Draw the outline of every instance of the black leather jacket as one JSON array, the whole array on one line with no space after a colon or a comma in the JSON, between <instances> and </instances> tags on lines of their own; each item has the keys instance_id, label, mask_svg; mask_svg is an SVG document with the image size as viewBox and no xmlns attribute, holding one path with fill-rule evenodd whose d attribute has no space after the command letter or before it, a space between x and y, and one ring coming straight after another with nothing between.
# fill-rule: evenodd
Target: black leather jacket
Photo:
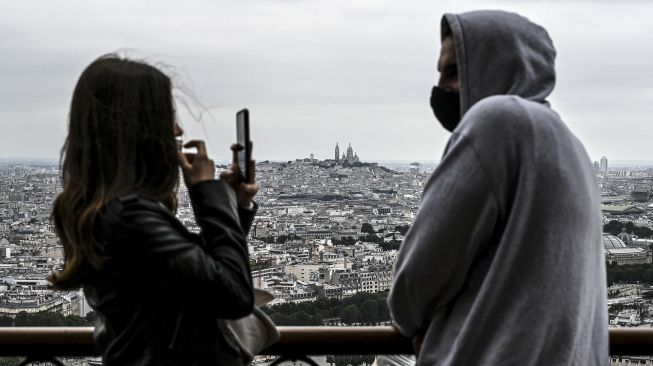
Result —
<instances>
[{"instance_id":1,"label":"black leather jacket","mask_svg":"<svg viewBox=\"0 0 653 366\"><path fill-rule=\"evenodd\" d=\"M238 209L234 190L222 181L205 181L190 187L189 192L197 222L201 229L200 235L190 233L162 203L140 198L136 195L128 195L107 206L101 217L98 236L104 246L107 259L102 270L90 274L83 287L88 301L97 314L94 341L103 357L104 365L242 365L238 348L231 334L225 328L225 319L239 318L251 313L253 305L253 293L246 241L246 236L254 217L255 210Z\"/></svg>"}]
</instances>

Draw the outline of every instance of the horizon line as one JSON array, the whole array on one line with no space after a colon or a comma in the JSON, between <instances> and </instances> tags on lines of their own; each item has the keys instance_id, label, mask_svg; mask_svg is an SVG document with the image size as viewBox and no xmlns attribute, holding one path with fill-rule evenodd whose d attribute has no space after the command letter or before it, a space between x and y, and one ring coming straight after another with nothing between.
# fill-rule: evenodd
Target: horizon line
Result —
<instances>
[{"instance_id":1,"label":"horizon line","mask_svg":"<svg viewBox=\"0 0 653 366\"><path fill-rule=\"evenodd\" d=\"M439 163L441 160L429 159L360 159L361 162L371 163L375 162L398 163L409 163L413 162L426 163ZM59 163L60 158L46 157L0 157L0 162L23 161L44 161L56 163ZM653 160L621 159L623 160L609 160L609 167L620 167L620 164L626 164L630 166L639 164L644 165L649 165L653 166ZM259 158L255 160L259 162L265 161L276 162L284 162L307 159L311 157L297 157L292 159L263 159ZM217 162L228 162L232 159L213 159ZM317 158L316 160L335 160L331 158L321 159Z\"/></svg>"}]
</instances>

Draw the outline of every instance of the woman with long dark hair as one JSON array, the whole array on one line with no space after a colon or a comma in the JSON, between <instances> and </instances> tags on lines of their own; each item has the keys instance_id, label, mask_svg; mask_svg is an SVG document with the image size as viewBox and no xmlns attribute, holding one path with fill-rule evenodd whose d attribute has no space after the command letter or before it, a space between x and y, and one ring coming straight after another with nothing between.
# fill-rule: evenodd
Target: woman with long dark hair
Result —
<instances>
[{"instance_id":1,"label":"woman with long dark hair","mask_svg":"<svg viewBox=\"0 0 653 366\"><path fill-rule=\"evenodd\" d=\"M252 312L253 294L246 240L246 235L254 217L255 205L252 200L258 189L255 183L238 183L236 159L231 170L222 174L220 180L214 179L215 165L207 155L204 141L190 141L184 146L197 149L196 153L182 153L175 139L183 133L176 122L171 80L164 73L146 63L109 55L97 59L84 70L76 85L71 102L68 137L62 150L62 169L63 191L54 202L52 216L57 234L64 247L65 261L63 269L48 277L55 289L68 290L82 287L89 303L98 315L93 339L106 365L242 365L238 347L226 327L225 319L240 318ZM174 216L180 167L201 233L191 234Z\"/></svg>"}]
</instances>

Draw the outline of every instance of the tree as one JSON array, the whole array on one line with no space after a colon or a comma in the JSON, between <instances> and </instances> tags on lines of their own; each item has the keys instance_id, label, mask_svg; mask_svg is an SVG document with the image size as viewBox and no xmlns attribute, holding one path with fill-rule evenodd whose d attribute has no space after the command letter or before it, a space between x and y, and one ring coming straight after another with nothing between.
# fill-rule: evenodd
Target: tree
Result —
<instances>
[{"instance_id":1,"label":"tree","mask_svg":"<svg viewBox=\"0 0 653 366\"><path fill-rule=\"evenodd\" d=\"M343 309L340 316L343 323L348 324L356 323L360 321L361 315L359 310L357 306L353 304L350 304L343 308Z\"/></svg>"},{"instance_id":2,"label":"tree","mask_svg":"<svg viewBox=\"0 0 653 366\"><path fill-rule=\"evenodd\" d=\"M83 317L82 317L75 315L67 315L69 316L65 316L64 320L65 326L84 326L89 325L87 320Z\"/></svg>"},{"instance_id":3,"label":"tree","mask_svg":"<svg viewBox=\"0 0 653 366\"><path fill-rule=\"evenodd\" d=\"M356 243L357 240L353 237L352 236L348 236L344 238L342 238L342 243L345 245L350 246Z\"/></svg>"},{"instance_id":4,"label":"tree","mask_svg":"<svg viewBox=\"0 0 653 366\"><path fill-rule=\"evenodd\" d=\"M627 232L635 235L641 238L649 238L653 236L653 230L647 227L636 226L633 222L628 222L624 223L614 220L612 220L603 226L603 231L612 235L618 235L625 228Z\"/></svg>"},{"instance_id":5,"label":"tree","mask_svg":"<svg viewBox=\"0 0 653 366\"><path fill-rule=\"evenodd\" d=\"M6 316L0 316L0 327L9 327L13 326L14 320L12 317Z\"/></svg>"},{"instance_id":6,"label":"tree","mask_svg":"<svg viewBox=\"0 0 653 366\"><path fill-rule=\"evenodd\" d=\"M63 314L51 312L43 311L31 314L23 311L17 314L14 323L16 327L25 326L85 326L94 325L86 319L76 315L72 315L64 316Z\"/></svg>"},{"instance_id":7,"label":"tree","mask_svg":"<svg viewBox=\"0 0 653 366\"><path fill-rule=\"evenodd\" d=\"M361 316L363 321L367 323L374 323L379 321L379 317L378 302L372 299L366 299L362 304L360 308Z\"/></svg>"},{"instance_id":8,"label":"tree","mask_svg":"<svg viewBox=\"0 0 653 366\"><path fill-rule=\"evenodd\" d=\"M626 232L631 233L633 233L635 230L635 226L632 222L629 222L625 223Z\"/></svg>"},{"instance_id":9,"label":"tree","mask_svg":"<svg viewBox=\"0 0 653 366\"><path fill-rule=\"evenodd\" d=\"M289 317L286 314L282 313L275 313L271 315L270 316L275 325L280 326L289 325L290 323Z\"/></svg>"},{"instance_id":10,"label":"tree","mask_svg":"<svg viewBox=\"0 0 653 366\"><path fill-rule=\"evenodd\" d=\"M375 301L377 306L378 317L375 321L389 321L390 319L388 310L386 306L388 291L374 293L357 293L351 297L340 300L332 298L321 298L313 302L291 303L291 302L269 306L262 307L263 311L272 318L273 322L277 325L321 325L324 318L340 318L342 322L348 324L361 322L361 313L359 309L365 301L370 299ZM305 314L296 314L301 312Z\"/></svg>"},{"instance_id":11,"label":"tree","mask_svg":"<svg viewBox=\"0 0 653 366\"><path fill-rule=\"evenodd\" d=\"M376 303L378 304L378 308L379 318L378 316L379 321L388 321L390 318L389 310L386 304L387 304L386 299L382 299L384 300L380 300Z\"/></svg>"},{"instance_id":12,"label":"tree","mask_svg":"<svg viewBox=\"0 0 653 366\"><path fill-rule=\"evenodd\" d=\"M396 250L398 250L400 246L401 242L396 240L391 240L393 241L380 243L380 246L383 251Z\"/></svg>"},{"instance_id":13,"label":"tree","mask_svg":"<svg viewBox=\"0 0 653 366\"><path fill-rule=\"evenodd\" d=\"M310 325L310 316L305 311L301 310L290 315L289 320L291 323L291 325L299 325L297 326L306 325Z\"/></svg>"},{"instance_id":14,"label":"tree","mask_svg":"<svg viewBox=\"0 0 653 366\"><path fill-rule=\"evenodd\" d=\"M331 238L333 244L338 245L343 245L348 246L352 245L356 243L356 239L351 236L347 236L345 237L341 237L341 239L338 239L334 237Z\"/></svg>"},{"instance_id":15,"label":"tree","mask_svg":"<svg viewBox=\"0 0 653 366\"><path fill-rule=\"evenodd\" d=\"M395 226L395 231L398 231L401 235L405 235L406 234L410 227L411 226L407 224L405 225L401 225Z\"/></svg>"},{"instance_id":16,"label":"tree","mask_svg":"<svg viewBox=\"0 0 653 366\"><path fill-rule=\"evenodd\" d=\"M16 366L20 365L23 360L21 357L0 357L0 366Z\"/></svg>"},{"instance_id":17,"label":"tree","mask_svg":"<svg viewBox=\"0 0 653 366\"><path fill-rule=\"evenodd\" d=\"M326 355L326 360L324 361L330 365L336 364L335 363L335 356L333 355Z\"/></svg>"},{"instance_id":18,"label":"tree","mask_svg":"<svg viewBox=\"0 0 653 366\"><path fill-rule=\"evenodd\" d=\"M334 362L335 366L350 366L352 365L351 360L351 356L349 355L335 355L334 358Z\"/></svg>"},{"instance_id":19,"label":"tree","mask_svg":"<svg viewBox=\"0 0 653 366\"><path fill-rule=\"evenodd\" d=\"M322 326L323 324L323 316L319 313L315 313L317 314L311 315L309 321L309 325L314 326Z\"/></svg>"},{"instance_id":20,"label":"tree","mask_svg":"<svg viewBox=\"0 0 653 366\"><path fill-rule=\"evenodd\" d=\"M379 243L378 244L385 242L382 240L384 239L374 234L366 234L368 235L358 237L360 238L358 239L365 242Z\"/></svg>"},{"instance_id":21,"label":"tree","mask_svg":"<svg viewBox=\"0 0 653 366\"><path fill-rule=\"evenodd\" d=\"M604 225L603 230L603 231L612 235L616 235L620 233L622 231L623 225L620 221L613 220Z\"/></svg>"},{"instance_id":22,"label":"tree","mask_svg":"<svg viewBox=\"0 0 653 366\"><path fill-rule=\"evenodd\" d=\"M640 238L651 238L653 235L653 230L647 227L643 227L635 226L633 233L634 234L638 236Z\"/></svg>"},{"instance_id":23,"label":"tree","mask_svg":"<svg viewBox=\"0 0 653 366\"><path fill-rule=\"evenodd\" d=\"M653 283L653 264L650 263L642 264L618 265L615 263L609 263L606 265L607 273L607 279L608 287L616 283L635 283L640 282L649 283Z\"/></svg>"},{"instance_id":24,"label":"tree","mask_svg":"<svg viewBox=\"0 0 653 366\"><path fill-rule=\"evenodd\" d=\"M97 315L95 311L90 311L90 312L86 314L85 319L88 323L92 324L95 322Z\"/></svg>"},{"instance_id":25,"label":"tree","mask_svg":"<svg viewBox=\"0 0 653 366\"><path fill-rule=\"evenodd\" d=\"M374 363L375 357L374 355L358 355L356 356L357 360L357 365L371 365Z\"/></svg>"},{"instance_id":26,"label":"tree","mask_svg":"<svg viewBox=\"0 0 653 366\"><path fill-rule=\"evenodd\" d=\"M375 232L371 224L367 223L363 223L360 231L363 233L374 234Z\"/></svg>"},{"instance_id":27,"label":"tree","mask_svg":"<svg viewBox=\"0 0 653 366\"><path fill-rule=\"evenodd\" d=\"M375 355L335 355L333 361L334 359L335 366L355 366L372 365L374 361Z\"/></svg>"}]
</instances>

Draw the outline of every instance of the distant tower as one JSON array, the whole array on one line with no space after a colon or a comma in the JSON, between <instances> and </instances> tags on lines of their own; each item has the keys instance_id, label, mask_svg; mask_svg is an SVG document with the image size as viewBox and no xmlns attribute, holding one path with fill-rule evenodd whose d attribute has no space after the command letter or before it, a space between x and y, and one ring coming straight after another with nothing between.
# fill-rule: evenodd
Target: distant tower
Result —
<instances>
[{"instance_id":1,"label":"distant tower","mask_svg":"<svg viewBox=\"0 0 653 366\"><path fill-rule=\"evenodd\" d=\"M412 162L410 165L409 171L412 173L419 173L420 169L420 163L418 162Z\"/></svg>"},{"instance_id":2,"label":"distant tower","mask_svg":"<svg viewBox=\"0 0 653 366\"><path fill-rule=\"evenodd\" d=\"M339 151L340 153L340 151L338 143L337 142L335 149L335 160L338 161L340 157Z\"/></svg>"},{"instance_id":3,"label":"distant tower","mask_svg":"<svg viewBox=\"0 0 653 366\"><path fill-rule=\"evenodd\" d=\"M348 161L352 161L354 156L353 150L351 146L351 143L349 143L349 147L347 148L346 157L346 158Z\"/></svg>"},{"instance_id":4,"label":"distant tower","mask_svg":"<svg viewBox=\"0 0 653 366\"><path fill-rule=\"evenodd\" d=\"M310 160L314 160L314 155L312 152L310 155Z\"/></svg>"},{"instance_id":5,"label":"distant tower","mask_svg":"<svg viewBox=\"0 0 653 366\"><path fill-rule=\"evenodd\" d=\"M595 161L593 162L594 166L594 171L597 176L600 172L600 166L599 162Z\"/></svg>"},{"instance_id":6,"label":"distant tower","mask_svg":"<svg viewBox=\"0 0 653 366\"><path fill-rule=\"evenodd\" d=\"M625 227L623 227L621 233L616 236L623 241L626 245L631 245L632 239L631 235L627 232Z\"/></svg>"},{"instance_id":7,"label":"distant tower","mask_svg":"<svg viewBox=\"0 0 653 366\"><path fill-rule=\"evenodd\" d=\"M608 170L608 160L604 155L600 160L600 172L604 174L607 174Z\"/></svg>"}]
</instances>

